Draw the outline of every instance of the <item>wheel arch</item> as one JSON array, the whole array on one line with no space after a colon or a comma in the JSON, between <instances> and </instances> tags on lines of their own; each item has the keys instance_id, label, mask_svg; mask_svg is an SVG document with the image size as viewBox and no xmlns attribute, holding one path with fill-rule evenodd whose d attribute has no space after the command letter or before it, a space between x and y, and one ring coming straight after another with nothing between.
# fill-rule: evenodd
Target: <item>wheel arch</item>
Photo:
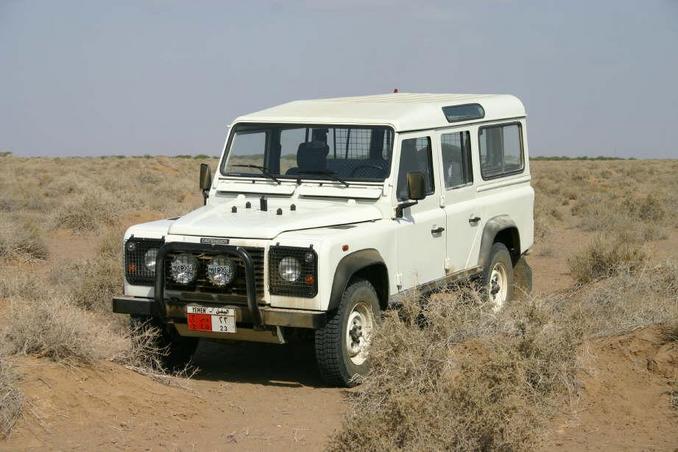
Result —
<instances>
[{"instance_id":1,"label":"wheel arch","mask_svg":"<svg viewBox=\"0 0 678 452\"><path fill-rule=\"evenodd\" d=\"M379 252L375 249L364 249L352 253L343 257L339 262L336 268L334 275L328 308L328 311L332 311L338 307L344 292L353 278L358 277L368 280L374 287L379 298L380 308L385 309L388 303L389 287L389 283L388 270L384 260Z\"/></svg>"},{"instance_id":2,"label":"wheel arch","mask_svg":"<svg viewBox=\"0 0 678 452\"><path fill-rule=\"evenodd\" d=\"M481 241L479 259L479 265L483 268L487 265L490 259L491 250L494 243L503 243L509 251L514 265L517 263L521 255L521 251L520 236L518 228L513 220L507 215L501 215L492 218L486 222L483 231Z\"/></svg>"}]
</instances>

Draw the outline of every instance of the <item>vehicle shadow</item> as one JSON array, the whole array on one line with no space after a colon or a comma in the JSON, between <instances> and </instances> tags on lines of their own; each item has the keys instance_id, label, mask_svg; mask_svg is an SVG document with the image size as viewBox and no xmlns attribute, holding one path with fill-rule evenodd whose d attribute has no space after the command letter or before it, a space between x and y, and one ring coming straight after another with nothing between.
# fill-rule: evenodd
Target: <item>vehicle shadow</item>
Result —
<instances>
[{"instance_id":1,"label":"vehicle shadow","mask_svg":"<svg viewBox=\"0 0 678 452\"><path fill-rule=\"evenodd\" d=\"M200 369L193 378L197 380L205 380L248 383L284 387L301 387L305 386L320 387L326 387L321 378L316 365L313 344L309 343L287 344L283 345L245 342L230 343L202 340L193 357L193 364Z\"/></svg>"}]
</instances>

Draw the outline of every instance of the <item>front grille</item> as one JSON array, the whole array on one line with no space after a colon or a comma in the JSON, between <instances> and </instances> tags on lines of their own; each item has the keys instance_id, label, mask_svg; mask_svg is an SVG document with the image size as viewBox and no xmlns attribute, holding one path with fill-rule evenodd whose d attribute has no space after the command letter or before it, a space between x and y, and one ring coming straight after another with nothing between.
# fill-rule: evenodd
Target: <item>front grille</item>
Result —
<instances>
[{"instance_id":1,"label":"front grille","mask_svg":"<svg viewBox=\"0 0 678 452\"><path fill-rule=\"evenodd\" d=\"M161 239L139 239L132 237L125 243L124 257L125 265L125 276L129 284L138 285L142 285L153 286L155 278L155 272L146 268L145 263L145 255L148 250L153 248L157 249L161 247L164 241Z\"/></svg>"},{"instance_id":2,"label":"front grille","mask_svg":"<svg viewBox=\"0 0 678 452\"><path fill-rule=\"evenodd\" d=\"M211 260L220 254L219 252L207 252L193 252L189 253L196 257L198 261L198 266L197 277L193 283L186 285L178 284L174 282L171 276L171 263L174 256L186 253L171 253L166 256L164 266L165 270L164 281L166 290L175 290L185 292L196 292L200 293L229 295L247 297L246 278L246 274L244 262L238 257L229 255L228 257L236 263L236 272L233 281L224 287L219 287L214 285L209 281L207 273L207 267ZM252 260L255 274L255 283L257 298L263 298L264 288L264 248L242 247L250 256Z\"/></svg>"}]
</instances>

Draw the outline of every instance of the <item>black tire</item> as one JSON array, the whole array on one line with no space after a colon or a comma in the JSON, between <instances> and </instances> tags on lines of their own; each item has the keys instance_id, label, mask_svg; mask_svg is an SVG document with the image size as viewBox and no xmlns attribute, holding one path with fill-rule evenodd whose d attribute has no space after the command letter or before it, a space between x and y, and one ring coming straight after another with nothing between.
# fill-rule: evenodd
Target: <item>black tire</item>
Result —
<instances>
[{"instance_id":1,"label":"black tire","mask_svg":"<svg viewBox=\"0 0 678 452\"><path fill-rule=\"evenodd\" d=\"M181 370L187 366L199 343L199 338L185 337L179 335L174 329L170 329L158 319L153 317L139 316L130 316L130 328L135 329L155 328L160 332L156 337L156 346L161 352L160 361L165 371L174 371Z\"/></svg>"},{"instance_id":2,"label":"black tire","mask_svg":"<svg viewBox=\"0 0 678 452\"><path fill-rule=\"evenodd\" d=\"M497 242L493 244L490 253L490 258L487 266L483 269L482 282L482 289L487 301L497 305L492 308L496 311L503 309L513 299L514 287L514 279L512 258L506 246L502 243ZM501 271L504 274L500 278L505 280L499 283L493 282L493 270Z\"/></svg>"},{"instance_id":3,"label":"black tire","mask_svg":"<svg viewBox=\"0 0 678 452\"><path fill-rule=\"evenodd\" d=\"M321 376L327 385L350 387L359 383L359 377L366 375L370 366L370 361L366 353L352 357L347 344L348 335L347 330L349 319L356 310L367 309L371 311L373 320L372 329L380 321L381 315L378 296L372 284L366 280L356 279L351 282L345 291L337 310L328 315L328 320L324 327L315 331L315 346L316 358ZM355 363L364 357L364 362Z\"/></svg>"}]
</instances>

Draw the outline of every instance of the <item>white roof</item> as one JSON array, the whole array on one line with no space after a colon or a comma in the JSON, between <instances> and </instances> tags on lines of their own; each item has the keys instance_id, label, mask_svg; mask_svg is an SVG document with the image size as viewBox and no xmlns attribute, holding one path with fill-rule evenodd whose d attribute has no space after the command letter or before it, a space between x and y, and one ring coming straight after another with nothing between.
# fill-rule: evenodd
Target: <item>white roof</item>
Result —
<instances>
[{"instance_id":1,"label":"white roof","mask_svg":"<svg viewBox=\"0 0 678 452\"><path fill-rule=\"evenodd\" d=\"M242 116L238 117L234 122L298 123L356 125L390 125L397 131L416 130L451 126L442 111L442 107L476 103L481 105L485 111L484 121L509 118L525 117L525 110L521 101L513 95L507 95L394 93L378 95L294 101Z\"/></svg>"}]
</instances>

